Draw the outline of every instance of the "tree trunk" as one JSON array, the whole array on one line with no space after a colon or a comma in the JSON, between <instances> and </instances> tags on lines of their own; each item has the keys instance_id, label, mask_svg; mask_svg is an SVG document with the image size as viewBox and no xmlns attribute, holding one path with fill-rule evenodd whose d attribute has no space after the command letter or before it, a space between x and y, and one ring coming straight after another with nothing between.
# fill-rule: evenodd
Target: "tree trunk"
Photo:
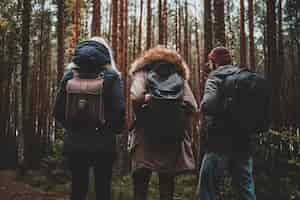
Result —
<instances>
[{"instance_id":1,"label":"tree trunk","mask_svg":"<svg viewBox=\"0 0 300 200\"><path fill-rule=\"evenodd\" d=\"M224 46L226 45L225 32L224 12L224 0L214 0L214 9L215 25L216 25L215 32L215 37L216 45L220 45Z\"/></svg>"},{"instance_id":2,"label":"tree trunk","mask_svg":"<svg viewBox=\"0 0 300 200\"><path fill-rule=\"evenodd\" d=\"M133 24L132 23L131 27L133 26L133 31L132 46L132 60L135 59L136 55L136 51L137 47L136 49L137 41L136 43L137 39L136 40L137 36L137 17L134 17L133 22ZM135 16L137 16L137 3L135 2L134 6L135 6L134 8Z\"/></svg>"},{"instance_id":3,"label":"tree trunk","mask_svg":"<svg viewBox=\"0 0 300 200\"><path fill-rule=\"evenodd\" d=\"M74 17L74 29L75 35L74 39L75 45L78 43L80 35L80 0L75 0L75 4Z\"/></svg>"},{"instance_id":4,"label":"tree trunk","mask_svg":"<svg viewBox=\"0 0 300 200\"><path fill-rule=\"evenodd\" d=\"M175 8L176 11L174 16L175 32L175 42L174 40L176 50L178 51L178 0L175 0L175 6L176 10Z\"/></svg>"},{"instance_id":5,"label":"tree trunk","mask_svg":"<svg viewBox=\"0 0 300 200\"><path fill-rule=\"evenodd\" d=\"M93 0L93 8L92 25L92 36L100 36L101 32L101 2L100 0Z\"/></svg>"},{"instance_id":6,"label":"tree trunk","mask_svg":"<svg viewBox=\"0 0 300 200\"><path fill-rule=\"evenodd\" d=\"M240 0L240 65L244 67L246 66L246 46L245 29L245 23L244 6L244 0Z\"/></svg>"},{"instance_id":7,"label":"tree trunk","mask_svg":"<svg viewBox=\"0 0 300 200\"><path fill-rule=\"evenodd\" d=\"M58 17L57 22L57 71L58 75L57 76L57 80L61 80L63 75L64 67L64 59L65 47L64 49L65 44L64 40L65 34L65 30L64 7L65 7L64 0L57 0L58 11L57 12Z\"/></svg>"},{"instance_id":8,"label":"tree trunk","mask_svg":"<svg viewBox=\"0 0 300 200\"><path fill-rule=\"evenodd\" d=\"M268 76L267 76L270 81L270 83L272 86L271 101L272 105L272 109L273 125L275 129L279 123L279 99L279 94L278 81L280 77L278 73L277 58L276 60L277 55L276 46L276 22L275 5L275 1L271 0L267 0L267 64Z\"/></svg>"},{"instance_id":9,"label":"tree trunk","mask_svg":"<svg viewBox=\"0 0 300 200\"><path fill-rule=\"evenodd\" d=\"M188 26L189 25L188 22L189 22L188 19L188 4L187 0L185 0L185 7L184 5L185 11L185 15L184 22L185 20L184 27L184 58L188 64L190 64L189 61L189 50L188 43L189 45L188 39L189 41Z\"/></svg>"},{"instance_id":10,"label":"tree trunk","mask_svg":"<svg viewBox=\"0 0 300 200\"><path fill-rule=\"evenodd\" d=\"M142 24L143 16L142 18L143 14L143 0L141 0L140 3L140 12L139 25L139 29L138 44L138 54L140 54L142 50Z\"/></svg>"},{"instance_id":11,"label":"tree trunk","mask_svg":"<svg viewBox=\"0 0 300 200\"><path fill-rule=\"evenodd\" d=\"M117 59L118 57L118 0L112 0L112 47L114 54L114 58Z\"/></svg>"},{"instance_id":12,"label":"tree trunk","mask_svg":"<svg viewBox=\"0 0 300 200\"><path fill-rule=\"evenodd\" d=\"M163 27L164 29L163 20L162 5L162 0L158 0L158 44L162 45L163 43L163 37L164 35L163 30L164 32Z\"/></svg>"},{"instance_id":13,"label":"tree trunk","mask_svg":"<svg viewBox=\"0 0 300 200\"><path fill-rule=\"evenodd\" d=\"M164 0L163 7L163 26L164 26L163 30L165 31L163 31L164 37L163 35L164 41L164 45L167 46L168 36L168 5L167 0Z\"/></svg>"},{"instance_id":14,"label":"tree trunk","mask_svg":"<svg viewBox=\"0 0 300 200\"><path fill-rule=\"evenodd\" d=\"M282 78L281 74L283 74L283 69L282 71L284 64L284 51L282 27L282 0L278 0L278 49L278 54L277 59L278 59L277 63L277 67L278 73L277 71L278 77L277 82L278 92L277 92L279 95L282 94ZM281 116L278 116L278 125L279 126L281 127L283 125L283 121L282 114L283 116L282 107L283 103L280 99L282 98L278 97L279 109L279 113L277 113Z\"/></svg>"},{"instance_id":15,"label":"tree trunk","mask_svg":"<svg viewBox=\"0 0 300 200\"><path fill-rule=\"evenodd\" d=\"M182 32L182 11L181 4L181 0L179 0L178 11L178 49L181 54L182 52L182 38L181 40Z\"/></svg>"},{"instance_id":16,"label":"tree trunk","mask_svg":"<svg viewBox=\"0 0 300 200\"><path fill-rule=\"evenodd\" d=\"M31 76L30 78L31 70L29 64L30 59L29 55L30 49L30 32L31 10L31 0L25 0L23 1L22 24L22 73L21 71L22 77L22 94L23 110L22 108L23 114L23 123L24 145L24 163L26 168L32 166L33 164L32 151L32 147L31 143L34 137L33 132L31 125L32 119L31 98L32 100L31 89Z\"/></svg>"},{"instance_id":17,"label":"tree trunk","mask_svg":"<svg viewBox=\"0 0 300 200\"><path fill-rule=\"evenodd\" d=\"M253 0L248 0L248 9L249 27L249 45L250 65L251 70L255 71L256 69L255 53L254 40L254 24L253 7Z\"/></svg>"},{"instance_id":18,"label":"tree trunk","mask_svg":"<svg viewBox=\"0 0 300 200\"><path fill-rule=\"evenodd\" d=\"M151 47L152 37L151 39L152 33L152 25L151 21L152 17L152 2L153 1L149 0L147 2L147 32L146 36L147 34L146 41L146 49L150 49Z\"/></svg>"},{"instance_id":19,"label":"tree trunk","mask_svg":"<svg viewBox=\"0 0 300 200\"><path fill-rule=\"evenodd\" d=\"M118 3L119 3L118 8L119 6L119 20L118 18L119 29L118 34L119 32L118 39L118 55L117 60L118 66L121 72L123 72L124 62L124 0L119 0Z\"/></svg>"},{"instance_id":20,"label":"tree trunk","mask_svg":"<svg viewBox=\"0 0 300 200\"><path fill-rule=\"evenodd\" d=\"M210 51L212 48L212 17L211 4L211 0L204 0L204 36L204 62L206 63L208 60L208 55Z\"/></svg>"}]
</instances>

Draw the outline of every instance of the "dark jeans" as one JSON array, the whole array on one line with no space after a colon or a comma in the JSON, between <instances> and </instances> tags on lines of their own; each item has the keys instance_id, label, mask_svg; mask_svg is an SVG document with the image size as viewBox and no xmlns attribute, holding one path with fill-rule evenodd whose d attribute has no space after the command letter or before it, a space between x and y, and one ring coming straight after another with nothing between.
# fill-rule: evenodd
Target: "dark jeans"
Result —
<instances>
[{"instance_id":1,"label":"dark jeans","mask_svg":"<svg viewBox=\"0 0 300 200\"><path fill-rule=\"evenodd\" d=\"M112 169L114 157L114 153L106 153L102 152L100 153L73 153L68 156L70 170L72 175L71 200L85 200L88 192L89 178L89 168L93 166L95 183L96 200L111 200L111 189Z\"/></svg>"},{"instance_id":2,"label":"dark jeans","mask_svg":"<svg viewBox=\"0 0 300 200\"><path fill-rule=\"evenodd\" d=\"M219 198L217 198L220 187L224 179L226 170L229 172L232 177L232 183L236 190L240 200L255 200L256 198L253 177L253 162L251 157L247 157L243 158L239 157L235 157L231 155L225 155L214 153L207 153L204 157L202 163L197 191L197 200L215 200Z\"/></svg>"},{"instance_id":3,"label":"dark jeans","mask_svg":"<svg viewBox=\"0 0 300 200\"><path fill-rule=\"evenodd\" d=\"M134 200L147 200L148 186L152 173L153 172L148 169L142 168L144 169L139 169L135 171L133 175L134 195ZM175 178L174 175L166 173L158 173L159 179L159 184L160 200L172 200L173 198L175 182L174 183Z\"/></svg>"}]
</instances>

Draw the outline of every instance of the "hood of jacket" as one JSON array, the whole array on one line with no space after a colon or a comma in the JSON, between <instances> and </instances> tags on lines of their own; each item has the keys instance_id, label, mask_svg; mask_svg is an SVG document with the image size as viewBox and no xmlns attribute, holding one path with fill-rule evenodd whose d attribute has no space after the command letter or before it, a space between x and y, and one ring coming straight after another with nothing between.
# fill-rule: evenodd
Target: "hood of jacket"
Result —
<instances>
[{"instance_id":1,"label":"hood of jacket","mask_svg":"<svg viewBox=\"0 0 300 200\"><path fill-rule=\"evenodd\" d=\"M162 61L167 62L172 64L176 67L179 74L186 80L188 80L190 75L190 71L186 63L179 53L178 53L174 50L158 46L158 47L153 48L146 51L145 51L143 55L136 59L131 66L130 71L130 75L132 75L135 73L139 71L146 70L145 68L151 66L151 63L156 63L154 62Z\"/></svg>"}]
</instances>

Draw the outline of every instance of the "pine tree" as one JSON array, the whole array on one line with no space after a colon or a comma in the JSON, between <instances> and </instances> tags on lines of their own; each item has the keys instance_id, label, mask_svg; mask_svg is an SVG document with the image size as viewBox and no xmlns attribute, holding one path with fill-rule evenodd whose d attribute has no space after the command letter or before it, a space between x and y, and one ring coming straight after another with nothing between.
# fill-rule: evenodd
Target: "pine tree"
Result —
<instances>
[{"instance_id":1,"label":"pine tree","mask_svg":"<svg viewBox=\"0 0 300 200\"><path fill-rule=\"evenodd\" d=\"M101 1L99 0L93 0L93 8L92 25L92 36L100 36L101 30L101 21L100 23L101 15Z\"/></svg>"},{"instance_id":2,"label":"pine tree","mask_svg":"<svg viewBox=\"0 0 300 200\"><path fill-rule=\"evenodd\" d=\"M211 4L211 0L204 0L204 36L204 61L207 62L208 60L208 55L210 51L212 48L212 17Z\"/></svg>"},{"instance_id":3,"label":"pine tree","mask_svg":"<svg viewBox=\"0 0 300 200\"><path fill-rule=\"evenodd\" d=\"M225 46L226 45L225 34L225 30L224 13L224 0L214 0L214 8L215 26L215 39L216 45L221 45Z\"/></svg>"},{"instance_id":4,"label":"pine tree","mask_svg":"<svg viewBox=\"0 0 300 200\"><path fill-rule=\"evenodd\" d=\"M152 37L152 25L151 21L152 17L152 2L153 1L149 0L147 2L147 32L146 36L147 34L146 41L146 49L147 49L151 48L151 44L152 40L151 35Z\"/></svg>"},{"instance_id":5,"label":"pine tree","mask_svg":"<svg viewBox=\"0 0 300 200\"><path fill-rule=\"evenodd\" d=\"M64 11L65 11L64 6L65 8L64 0L57 0L57 5L58 9L57 14L58 18L57 23L57 47L58 45L57 52L57 70L58 74L57 79L60 80L62 79L64 68L64 58L65 50L64 48L65 44L64 40L65 34L65 25L64 20L65 22Z\"/></svg>"},{"instance_id":6,"label":"pine tree","mask_svg":"<svg viewBox=\"0 0 300 200\"><path fill-rule=\"evenodd\" d=\"M248 9L249 27L249 51L250 62L250 67L254 72L256 69L255 53L254 40L254 24L253 7L253 0L248 0Z\"/></svg>"},{"instance_id":7,"label":"pine tree","mask_svg":"<svg viewBox=\"0 0 300 200\"><path fill-rule=\"evenodd\" d=\"M117 59L118 57L118 0L112 0L112 47L114 54L114 58Z\"/></svg>"}]
</instances>

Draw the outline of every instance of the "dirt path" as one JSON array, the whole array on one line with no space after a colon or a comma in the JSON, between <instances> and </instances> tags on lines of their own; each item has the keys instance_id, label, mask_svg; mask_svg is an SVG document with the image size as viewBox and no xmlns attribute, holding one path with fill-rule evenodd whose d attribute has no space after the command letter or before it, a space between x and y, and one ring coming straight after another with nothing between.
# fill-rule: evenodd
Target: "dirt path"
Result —
<instances>
[{"instance_id":1,"label":"dirt path","mask_svg":"<svg viewBox=\"0 0 300 200\"><path fill-rule=\"evenodd\" d=\"M0 171L0 199L3 200L65 200L69 199L65 196L61 194L59 194L43 192L37 189L33 188L29 185L22 182L16 180L16 173L13 171L7 170L3 170L5 171Z\"/></svg>"}]
</instances>

